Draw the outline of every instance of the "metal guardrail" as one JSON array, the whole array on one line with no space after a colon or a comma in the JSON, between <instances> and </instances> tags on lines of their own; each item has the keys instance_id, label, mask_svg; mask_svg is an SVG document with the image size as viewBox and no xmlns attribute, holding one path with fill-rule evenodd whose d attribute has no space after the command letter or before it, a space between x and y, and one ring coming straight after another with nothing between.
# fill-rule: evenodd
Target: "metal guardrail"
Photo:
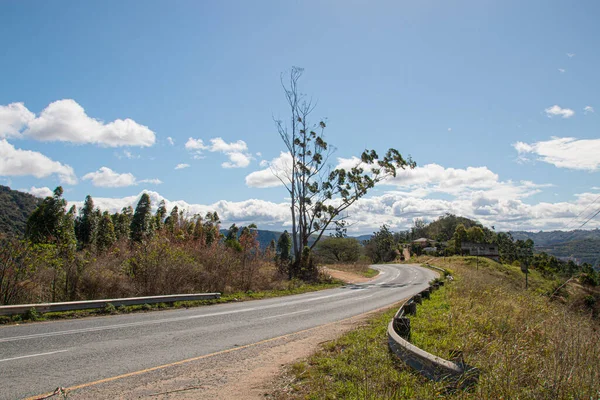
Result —
<instances>
[{"instance_id":1,"label":"metal guardrail","mask_svg":"<svg viewBox=\"0 0 600 400\"><path fill-rule=\"evenodd\" d=\"M127 298L109 299L82 301L51 303L44 303L17 305L0 306L0 315L8 315L21 314L33 309L38 312L51 312L103 308L110 304L116 307L145 304L168 303L183 301L192 301L216 299L220 298L221 293L203 293L201 294L184 294Z\"/></svg>"},{"instance_id":2,"label":"metal guardrail","mask_svg":"<svg viewBox=\"0 0 600 400\"><path fill-rule=\"evenodd\" d=\"M415 315L417 311L417 304L430 297L431 292L444 285L444 281L439 281L430 285L429 287L402 304L393 319L388 326L388 346L393 353L410 367L431 380L448 382L457 387L466 387L471 386L477 382L479 373L477 369L467 365L460 359L456 362L446 360L429 353L410 343L410 320L406 315Z\"/></svg>"}]
</instances>

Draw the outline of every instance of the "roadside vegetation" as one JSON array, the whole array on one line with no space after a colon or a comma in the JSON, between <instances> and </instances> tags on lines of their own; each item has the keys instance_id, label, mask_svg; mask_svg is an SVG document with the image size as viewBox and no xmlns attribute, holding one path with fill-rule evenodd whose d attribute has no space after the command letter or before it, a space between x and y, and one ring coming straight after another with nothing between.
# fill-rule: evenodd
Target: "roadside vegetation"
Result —
<instances>
[{"instance_id":1,"label":"roadside vegetation","mask_svg":"<svg viewBox=\"0 0 600 400\"><path fill-rule=\"evenodd\" d=\"M571 298L579 290L571 288L559 279L547 278L537 271L530 274L530 289L524 290L524 276L518 267L470 257L435 258L431 264L451 270L455 279L436 292L418 308L417 315L411 318L411 341L427 351L447 359L460 355L467 364L476 367L481 371L479 383L468 391L448 392L443 383L429 382L408 368L387 350L386 328L397 309L392 309L375 317L365 326L323 346L322 350L310 358L291 367L287 379L287 385L278 395L282 398L330 399L339 398L358 399L369 398L390 399L471 398L569 399L598 398L600 394L600 323L594 305L573 302Z\"/></svg>"},{"instance_id":2,"label":"roadside vegetation","mask_svg":"<svg viewBox=\"0 0 600 400\"><path fill-rule=\"evenodd\" d=\"M326 280L316 283L307 283L297 280L289 281L286 288L268 290L237 292L226 294L217 299L149 304L116 307L109 303L105 308L95 309L39 313L33 309L23 314L19 314L11 316L0 316L0 324L16 323L65 319L74 319L95 316L123 314L185 308L244 301L256 300L284 296L299 294L315 291L333 288L341 286L343 282L332 280Z\"/></svg>"}]
</instances>

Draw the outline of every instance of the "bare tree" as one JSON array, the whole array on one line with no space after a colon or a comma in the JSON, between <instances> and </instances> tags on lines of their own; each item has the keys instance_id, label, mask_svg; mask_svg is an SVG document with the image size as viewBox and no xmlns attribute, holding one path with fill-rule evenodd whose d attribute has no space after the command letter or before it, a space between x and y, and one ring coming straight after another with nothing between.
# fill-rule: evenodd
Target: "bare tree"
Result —
<instances>
[{"instance_id":1,"label":"bare tree","mask_svg":"<svg viewBox=\"0 0 600 400\"><path fill-rule=\"evenodd\" d=\"M344 211L362 197L379 182L389 177L395 177L397 169L414 168L416 163L409 157L406 161L397 150L390 148L381 159L374 150L365 150L356 164L348 170L330 168L328 161L334 150L324 139L325 122L322 120L315 124L308 120L316 105L313 101L299 91L298 82L303 72L303 68L293 67L288 77L282 73L281 82L291 114L289 123L276 119L277 130L287 149L291 160L289 165L282 169L272 165L275 176L284 184L291 198L292 236L294 260L290 267L289 276L313 279L316 271L310 259L310 252L331 224L337 226L344 218ZM309 240L313 234L315 239L309 247Z\"/></svg>"}]
</instances>

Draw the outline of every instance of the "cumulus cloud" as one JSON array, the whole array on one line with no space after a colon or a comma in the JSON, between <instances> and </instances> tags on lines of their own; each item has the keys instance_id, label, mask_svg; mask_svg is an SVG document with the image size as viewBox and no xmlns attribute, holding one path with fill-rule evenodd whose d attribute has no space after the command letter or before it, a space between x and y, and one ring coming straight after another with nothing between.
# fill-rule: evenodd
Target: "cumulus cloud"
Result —
<instances>
[{"instance_id":1,"label":"cumulus cloud","mask_svg":"<svg viewBox=\"0 0 600 400\"><path fill-rule=\"evenodd\" d=\"M174 145L174 143L175 143L173 138L171 137L167 137L167 140L170 145Z\"/></svg>"},{"instance_id":2,"label":"cumulus cloud","mask_svg":"<svg viewBox=\"0 0 600 400\"><path fill-rule=\"evenodd\" d=\"M252 157L248 152L247 144L241 140L234 142L228 143L219 137L210 139L210 145L205 144L202 139L195 139L190 137L184 147L191 152L195 158L200 158L203 151L220 152L226 155L230 160L221 164L223 168L246 168L250 163Z\"/></svg>"},{"instance_id":3,"label":"cumulus cloud","mask_svg":"<svg viewBox=\"0 0 600 400\"><path fill-rule=\"evenodd\" d=\"M175 166L175 170L184 169L190 167L190 165L189 164L181 163L179 164L177 164L176 168Z\"/></svg>"},{"instance_id":4,"label":"cumulus cloud","mask_svg":"<svg viewBox=\"0 0 600 400\"><path fill-rule=\"evenodd\" d=\"M29 189L19 189L19 191L31 194L35 196L40 198L44 198L49 196L53 196L53 192L50 188L46 187L42 187L38 188L34 186L33 186Z\"/></svg>"},{"instance_id":5,"label":"cumulus cloud","mask_svg":"<svg viewBox=\"0 0 600 400\"><path fill-rule=\"evenodd\" d=\"M575 112L571 109L565 108L561 108L561 107L557 105L552 105L554 106L549 107L544 110L546 114L550 119L554 116L560 116L563 118L569 118L573 116L574 116Z\"/></svg>"},{"instance_id":6,"label":"cumulus cloud","mask_svg":"<svg viewBox=\"0 0 600 400\"><path fill-rule=\"evenodd\" d=\"M593 113L595 113L595 111L593 107L588 105L584 107L584 114Z\"/></svg>"},{"instance_id":7,"label":"cumulus cloud","mask_svg":"<svg viewBox=\"0 0 600 400\"><path fill-rule=\"evenodd\" d=\"M155 134L149 128L138 123L131 119L119 119L106 123L102 121L88 116L82 106L70 98L56 101L48 105L37 117L21 103L14 103L0 107L0 137L12 136L17 137L25 136L40 141L61 141L79 144L96 144L109 147L132 146L152 146L155 141Z\"/></svg>"},{"instance_id":8,"label":"cumulus cloud","mask_svg":"<svg viewBox=\"0 0 600 400\"><path fill-rule=\"evenodd\" d=\"M137 180L133 174L129 173L118 173L107 167L102 167L97 171L91 172L83 176L82 180L90 180L94 186L112 188L133 186L144 183L155 184L163 183L158 179L153 179Z\"/></svg>"},{"instance_id":9,"label":"cumulus cloud","mask_svg":"<svg viewBox=\"0 0 600 400\"><path fill-rule=\"evenodd\" d=\"M486 191L476 191L462 198L446 199L419 198L398 192L390 192L361 199L352 207L348 209L349 233L354 234L370 233L377 230L384 224L396 231L410 228L416 219L432 221L448 212L476 219L487 226L495 226L497 230L542 230L563 229L575 217L593 203L598 193L584 193L576 195L572 201L567 202L527 204L520 198L498 198ZM171 201L154 191L143 191L137 195L120 198L94 198L94 202L100 209L115 212L127 206L135 207L143 192L149 194L154 210L160 201L164 199L168 210L175 206L190 216L216 211L221 218L223 227L234 223L243 225L256 222L260 229L289 230L290 220L289 202L277 203L256 199L234 202L222 200L211 204L191 204L182 200ZM590 221L589 228L600 227L600 221ZM82 202L70 203L81 206Z\"/></svg>"},{"instance_id":10,"label":"cumulus cloud","mask_svg":"<svg viewBox=\"0 0 600 400\"><path fill-rule=\"evenodd\" d=\"M283 186L284 182L289 182L291 173L292 163L292 158L289 152L281 152L280 155L269 162L265 160L261 161L260 166L265 168L261 170L252 172L245 179L247 187L264 188Z\"/></svg>"},{"instance_id":11,"label":"cumulus cloud","mask_svg":"<svg viewBox=\"0 0 600 400\"><path fill-rule=\"evenodd\" d=\"M99 208L113 213L119 211L124 207L131 206L135 208L142 194L147 193L150 197L154 212L160 201L165 199L165 204L168 210L176 206L188 216L199 215L204 215L208 212L217 212L222 221L223 227L235 223L239 225L246 225L252 223L258 223L262 228L269 227L274 227L278 229L283 226L287 226L290 217L289 204L285 203L277 203L256 199L251 199L235 202L223 200L210 204L191 204L182 200L171 201L158 193L153 191L144 190L137 195L120 198L94 198L94 204ZM79 209L84 203L80 201L69 202L69 206L75 204Z\"/></svg>"},{"instance_id":12,"label":"cumulus cloud","mask_svg":"<svg viewBox=\"0 0 600 400\"><path fill-rule=\"evenodd\" d=\"M570 58L574 57L575 55L575 53L566 53L566 55Z\"/></svg>"},{"instance_id":13,"label":"cumulus cloud","mask_svg":"<svg viewBox=\"0 0 600 400\"><path fill-rule=\"evenodd\" d=\"M566 71L566 69L560 68L558 68L558 71L561 73L565 73Z\"/></svg>"},{"instance_id":14,"label":"cumulus cloud","mask_svg":"<svg viewBox=\"0 0 600 400\"><path fill-rule=\"evenodd\" d=\"M72 167L53 160L38 152L27 150L17 149L4 139L0 139L0 176L22 176L31 175L37 178L44 178L53 175L57 176L60 182L67 184L77 184L77 179Z\"/></svg>"},{"instance_id":15,"label":"cumulus cloud","mask_svg":"<svg viewBox=\"0 0 600 400\"><path fill-rule=\"evenodd\" d=\"M26 108L23 103L13 103L6 106L0 106L0 138L11 137L19 137L22 129L31 121L35 119L35 115Z\"/></svg>"},{"instance_id":16,"label":"cumulus cloud","mask_svg":"<svg viewBox=\"0 0 600 400\"><path fill-rule=\"evenodd\" d=\"M521 157L526 157L527 153L537 155L538 160L554 165L559 168L564 168L580 170L597 171L600 167L600 139L581 140L574 138L560 138L554 137L550 140L529 144L522 142L518 142L513 145Z\"/></svg>"}]
</instances>

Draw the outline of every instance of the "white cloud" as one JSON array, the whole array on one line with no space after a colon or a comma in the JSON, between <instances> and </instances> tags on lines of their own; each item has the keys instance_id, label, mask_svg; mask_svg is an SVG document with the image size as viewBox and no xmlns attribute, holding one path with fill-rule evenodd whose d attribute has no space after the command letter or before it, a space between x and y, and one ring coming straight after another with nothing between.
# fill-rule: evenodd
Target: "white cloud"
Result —
<instances>
[{"instance_id":1,"label":"white cloud","mask_svg":"<svg viewBox=\"0 0 600 400\"><path fill-rule=\"evenodd\" d=\"M564 229L571 221L597 198L597 193L584 193L576 195L572 201L567 202L527 204L520 198L498 198L486 191L475 191L468 196L448 200L416 197L397 192L390 192L361 199L348 210L351 234L370 233L379 229L382 224L386 224L396 231L409 228L417 218L432 221L448 212L476 219L488 227L495 226L496 230L543 230ZM170 201L158 193L151 191L145 191L137 195L120 198L94 198L94 202L100 209L112 212L118 211L127 206L135 207L142 193L149 193L154 210L160 201L164 199L168 210L176 205L189 216L216 211L222 219L222 226L228 226L232 223L243 225L254 222L262 229L284 230L289 229L290 221L289 202L276 203L255 199L233 202L223 200L212 204L191 204L182 200ZM590 229L600 226L600 221L593 220L588 224ZM82 202L70 203L81 206Z\"/></svg>"},{"instance_id":2,"label":"white cloud","mask_svg":"<svg viewBox=\"0 0 600 400\"><path fill-rule=\"evenodd\" d=\"M0 176L21 176L32 175L38 178L44 178L53 175L57 175L61 183L69 184L77 184L77 179L72 167L53 160L38 152L27 150L17 149L4 139L0 139Z\"/></svg>"},{"instance_id":3,"label":"white cloud","mask_svg":"<svg viewBox=\"0 0 600 400\"><path fill-rule=\"evenodd\" d=\"M195 139L190 137L186 143L184 147L188 150L206 150L209 148L204 143L202 139Z\"/></svg>"},{"instance_id":4,"label":"white cloud","mask_svg":"<svg viewBox=\"0 0 600 400\"><path fill-rule=\"evenodd\" d=\"M558 68L558 71L561 73L565 73L566 71L566 69L560 68Z\"/></svg>"},{"instance_id":5,"label":"white cloud","mask_svg":"<svg viewBox=\"0 0 600 400\"><path fill-rule=\"evenodd\" d=\"M33 186L29 189L18 189L19 191L31 194L35 196L40 198L44 198L49 196L53 196L53 192L50 188L46 187L42 187L38 188L34 186Z\"/></svg>"},{"instance_id":6,"label":"white cloud","mask_svg":"<svg viewBox=\"0 0 600 400\"><path fill-rule=\"evenodd\" d=\"M23 103L13 103L6 106L0 106L0 138L11 137L19 137L22 129L31 121L35 118L35 114L31 113L24 105Z\"/></svg>"},{"instance_id":7,"label":"white cloud","mask_svg":"<svg viewBox=\"0 0 600 400\"><path fill-rule=\"evenodd\" d=\"M119 187L125 187L137 185L142 183L157 184L163 183L158 179L153 179L137 180L133 174L129 173L118 173L107 167L102 167L97 171L91 172L83 176L82 180L90 180L94 186L101 187L108 187L112 188Z\"/></svg>"},{"instance_id":8,"label":"white cloud","mask_svg":"<svg viewBox=\"0 0 600 400\"><path fill-rule=\"evenodd\" d=\"M557 105L552 105L554 106L549 107L544 110L547 116L550 118L554 116L560 116L563 118L568 118L572 117L575 113L572 109L565 108L561 108L561 107Z\"/></svg>"},{"instance_id":9,"label":"white cloud","mask_svg":"<svg viewBox=\"0 0 600 400\"><path fill-rule=\"evenodd\" d=\"M175 143L173 138L171 137L167 137L167 140L170 145L174 145L174 143Z\"/></svg>"},{"instance_id":10,"label":"white cloud","mask_svg":"<svg viewBox=\"0 0 600 400\"><path fill-rule=\"evenodd\" d=\"M228 156L229 161L221 164L223 168L243 168L247 167L252 159L252 157L248 152L247 144L241 140L234 142L228 143L219 137L210 139L210 145L205 145L202 139L195 139L190 137L186 143L185 148L193 153L193 158L202 158L202 151L207 150L211 152L221 152Z\"/></svg>"},{"instance_id":11,"label":"white cloud","mask_svg":"<svg viewBox=\"0 0 600 400\"><path fill-rule=\"evenodd\" d=\"M127 150L123 150L123 152L121 153L115 152L114 155L119 159L127 158L128 159L139 159L142 157L139 155L133 154L133 153Z\"/></svg>"},{"instance_id":12,"label":"white cloud","mask_svg":"<svg viewBox=\"0 0 600 400\"><path fill-rule=\"evenodd\" d=\"M190 167L190 165L189 164L181 163L179 164L177 164L176 168L175 166L175 170L184 169Z\"/></svg>"},{"instance_id":13,"label":"white cloud","mask_svg":"<svg viewBox=\"0 0 600 400\"><path fill-rule=\"evenodd\" d=\"M557 166L555 167L580 170L597 171L600 167L600 139L581 140L574 138L557 138L555 137L550 140L538 142L530 144L519 142L512 144L522 158L527 154L534 154L538 156L538 160Z\"/></svg>"},{"instance_id":14,"label":"white cloud","mask_svg":"<svg viewBox=\"0 0 600 400\"><path fill-rule=\"evenodd\" d=\"M285 182L289 182L289 178L292 166L292 158L289 152L281 152L279 156L274 159L270 163L265 160L260 162L261 167L266 167L265 169L253 172L246 176L245 180L248 187L265 188L281 186L283 185L282 180Z\"/></svg>"},{"instance_id":15,"label":"white cloud","mask_svg":"<svg viewBox=\"0 0 600 400\"><path fill-rule=\"evenodd\" d=\"M78 144L88 143L111 147L130 146L152 146L155 141L155 134L147 127L139 124L131 119L117 119L108 123L89 117L78 103L71 99L57 100L50 104L36 117L21 103L14 103L0 107L0 137L12 136L17 137L25 136L41 141L63 141Z\"/></svg>"},{"instance_id":16,"label":"white cloud","mask_svg":"<svg viewBox=\"0 0 600 400\"><path fill-rule=\"evenodd\" d=\"M450 132L452 131L452 128L447 128L447 131Z\"/></svg>"},{"instance_id":17,"label":"white cloud","mask_svg":"<svg viewBox=\"0 0 600 400\"><path fill-rule=\"evenodd\" d=\"M584 107L584 114L593 113L595 113L595 111L593 107L588 105Z\"/></svg>"},{"instance_id":18,"label":"white cloud","mask_svg":"<svg viewBox=\"0 0 600 400\"><path fill-rule=\"evenodd\" d=\"M217 212L222 221L222 226L228 226L232 223L243 225L257 223L264 229L269 227L278 229L288 224L290 213L288 203L277 203L256 199L252 199L236 202L222 200L215 203L206 205L200 204L191 204L182 200L170 201L158 193L153 191L144 190L137 195L120 198L94 198L94 203L98 208L112 212L120 211L123 207L132 206L134 209L143 193L147 193L150 197L154 212L160 200L165 200L165 204L168 210L175 206L184 211L186 215L191 216L198 214L203 216L208 212ZM80 201L69 202L69 206L75 204L79 209L84 203Z\"/></svg>"},{"instance_id":19,"label":"white cloud","mask_svg":"<svg viewBox=\"0 0 600 400\"><path fill-rule=\"evenodd\" d=\"M574 57L575 55L575 53L566 53L566 55L570 58Z\"/></svg>"}]
</instances>

